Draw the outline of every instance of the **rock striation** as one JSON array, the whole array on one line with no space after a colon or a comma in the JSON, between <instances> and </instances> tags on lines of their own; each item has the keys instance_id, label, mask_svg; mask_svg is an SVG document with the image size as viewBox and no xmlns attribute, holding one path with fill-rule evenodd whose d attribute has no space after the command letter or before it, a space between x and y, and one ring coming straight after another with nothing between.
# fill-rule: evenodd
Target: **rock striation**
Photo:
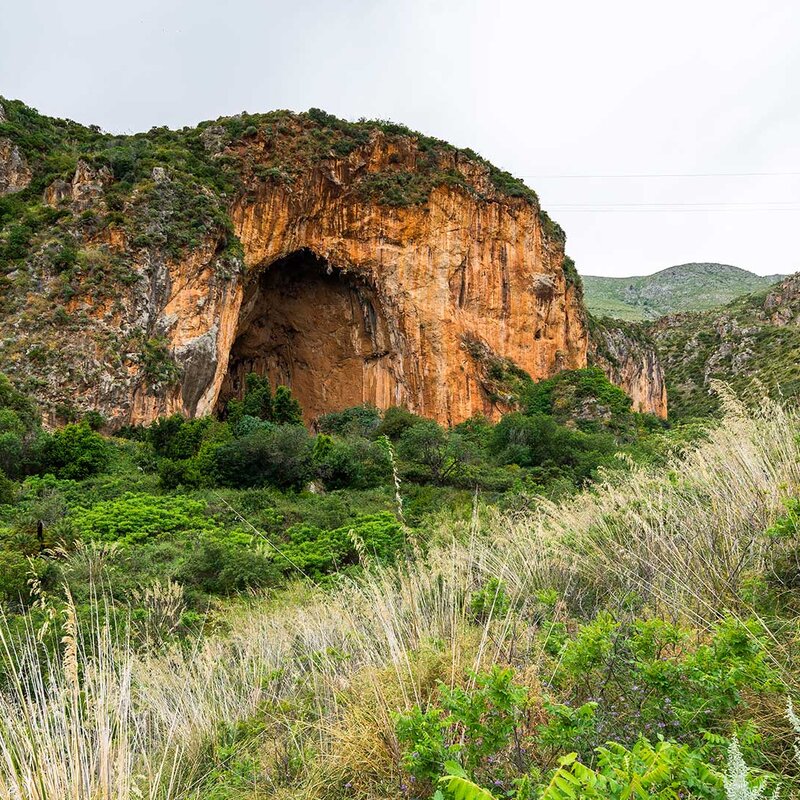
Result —
<instances>
[{"instance_id":1,"label":"rock striation","mask_svg":"<svg viewBox=\"0 0 800 800\"><path fill-rule=\"evenodd\" d=\"M601 367L610 381L620 387L631 397L633 410L642 413L652 413L666 420L668 408L665 375L654 342L642 327L634 323L624 323L606 318L599 320L592 318L590 326L588 360L590 364Z\"/></svg>"},{"instance_id":2,"label":"rock striation","mask_svg":"<svg viewBox=\"0 0 800 800\"><path fill-rule=\"evenodd\" d=\"M242 245L245 274L230 281L221 293L208 278L209 264L188 260L170 265L161 317L170 348L185 362L201 342L205 357L202 373L184 363L181 389L160 408L152 404L133 408L132 421L143 422L170 409L198 415L212 410L219 401L240 392L244 375L254 370L291 386L309 416L365 402L384 408L397 403L450 425L478 413L494 416L502 409L482 388L482 365L464 342L479 338L490 352L509 359L536 378L585 364L587 337L580 295L563 275L563 238L547 234L536 204L526 199L504 197L492 187L488 177L468 163L462 166L479 193L459 187L435 186L424 205L392 206L373 202L353 189L361 174L412 171L419 154L412 139L398 144L377 132L366 145L344 159L332 159L301 175L291 184L249 178L230 211L235 231ZM259 165L260 145L255 141L241 152L254 176Z\"/></svg>"},{"instance_id":3,"label":"rock striation","mask_svg":"<svg viewBox=\"0 0 800 800\"><path fill-rule=\"evenodd\" d=\"M15 187L34 177L39 195L29 201L51 207L43 228L31 229L27 253L4 265L0 279L8 289L0 303L0 367L36 389L53 422L95 408L115 426L148 422L166 413L207 414L242 392L245 374L254 370L291 387L309 418L359 403L398 404L449 425L479 413L495 418L513 402L501 379L522 370L537 379L587 364L588 332L579 279L564 251L564 233L543 212L534 192L476 155L389 123L347 123L320 112L241 115L177 132L159 129L134 137L113 137L68 121L51 120L12 102L5 130L21 130L64 150L47 162L20 150ZM620 369L643 407L661 400L644 385L650 370ZM72 171L52 176L48 163L67 163L74 158Z\"/></svg>"}]
</instances>

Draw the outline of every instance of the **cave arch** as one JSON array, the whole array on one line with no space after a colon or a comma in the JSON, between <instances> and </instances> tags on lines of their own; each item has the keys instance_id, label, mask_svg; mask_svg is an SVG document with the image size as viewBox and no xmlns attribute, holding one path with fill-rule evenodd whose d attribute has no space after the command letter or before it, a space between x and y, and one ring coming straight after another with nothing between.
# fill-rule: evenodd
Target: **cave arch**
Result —
<instances>
[{"instance_id":1,"label":"cave arch","mask_svg":"<svg viewBox=\"0 0 800 800\"><path fill-rule=\"evenodd\" d=\"M397 336L385 314L375 287L360 274L337 267L307 248L301 248L255 271L245 287L227 369L218 398L218 410L222 410L229 399L242 397L246 375L251 372L268 376L273 387L283 384L289 386L302 405L306 422L312 422L322 414L367 402L383 407L402 401L404 394L398 380L399 348L394 344Z\"/></svg>"}]
</instances>

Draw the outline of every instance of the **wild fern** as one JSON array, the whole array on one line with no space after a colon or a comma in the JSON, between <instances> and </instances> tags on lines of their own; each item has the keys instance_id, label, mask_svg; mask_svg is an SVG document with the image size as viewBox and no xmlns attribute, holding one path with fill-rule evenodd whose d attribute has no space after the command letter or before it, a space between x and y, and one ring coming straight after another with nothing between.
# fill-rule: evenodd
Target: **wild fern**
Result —
<instances>
[{"instance_id":1,"label":"wild fern","mask_svg":"<svg viewBox=\"0 0 800 800\"><path fill-rule=\"evenodd\" d=\"M449 775L441 778L440 783L452 796L456 800L496 800L493 794L464 777L453 775Z\"/></svg>"}]
</instances>

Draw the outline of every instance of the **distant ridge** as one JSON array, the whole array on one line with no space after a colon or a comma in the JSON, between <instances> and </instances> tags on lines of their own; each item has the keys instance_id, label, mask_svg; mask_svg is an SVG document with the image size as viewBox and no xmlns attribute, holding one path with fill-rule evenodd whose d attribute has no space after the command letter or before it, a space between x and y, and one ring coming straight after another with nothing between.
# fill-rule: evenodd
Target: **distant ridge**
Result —
<instances>
[{"instance_id":1,"label":"distant ridge","mask_svg":"<svg viewBox=\"0 0 800 800\"><path fill-rule=\"evenodd\" d=\"M743 295L768 287L786 277L780 274L761 276L735 266L716 263L689 263L670 267L650 275L625 277L582 276L587 309L595 316L606 316L631 321L654 320L672 313L688 311L701 311L726 304Z\"/></svg>"}]
</instances>

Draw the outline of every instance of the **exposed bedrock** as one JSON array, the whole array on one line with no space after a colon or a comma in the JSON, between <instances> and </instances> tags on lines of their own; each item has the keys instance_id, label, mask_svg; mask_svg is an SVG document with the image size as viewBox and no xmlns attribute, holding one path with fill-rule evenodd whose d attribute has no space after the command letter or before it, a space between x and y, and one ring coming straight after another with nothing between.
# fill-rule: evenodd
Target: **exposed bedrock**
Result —
<instances>
[{"instance_id":1,"label":"exposed bedrock","mask_svg":"<svg viewBox=\"0 0 800 800\"><path fill-rule=\"evenodd\" d=\"M170 264L163 310L164 330L183 367L183 385L157 402L137 402L131 412L132 422L148 422L157 414L178 410L191 414L208 413L222 400L239 393L247 370L267 373L275 383L286 382L298 396L309 418L356 403L403 404L416 412L452 425L480 412L494 418L505 409L482 386L483 367L465 346L465 341L480 340L492 354L510 359L537 379L586 364L587 334L581 294L564 276L563 237L547 234L536 202L499 195L480 171L469 179L484 189L480 194L449 185L433 188L426 204L395 207L370 202L349 188L358 172L413 168L417 152L410 143L405 150L387 146L377 134L366 149L315 168L292 185L254 180L231 209L234 228L244 247L245 276L232 279L221 292L218 282L205 283L207 264L188 261ZM192 355L198 341L206 352L212 337L215 345L201 376Z\"/></svg>"}]
</instances>

